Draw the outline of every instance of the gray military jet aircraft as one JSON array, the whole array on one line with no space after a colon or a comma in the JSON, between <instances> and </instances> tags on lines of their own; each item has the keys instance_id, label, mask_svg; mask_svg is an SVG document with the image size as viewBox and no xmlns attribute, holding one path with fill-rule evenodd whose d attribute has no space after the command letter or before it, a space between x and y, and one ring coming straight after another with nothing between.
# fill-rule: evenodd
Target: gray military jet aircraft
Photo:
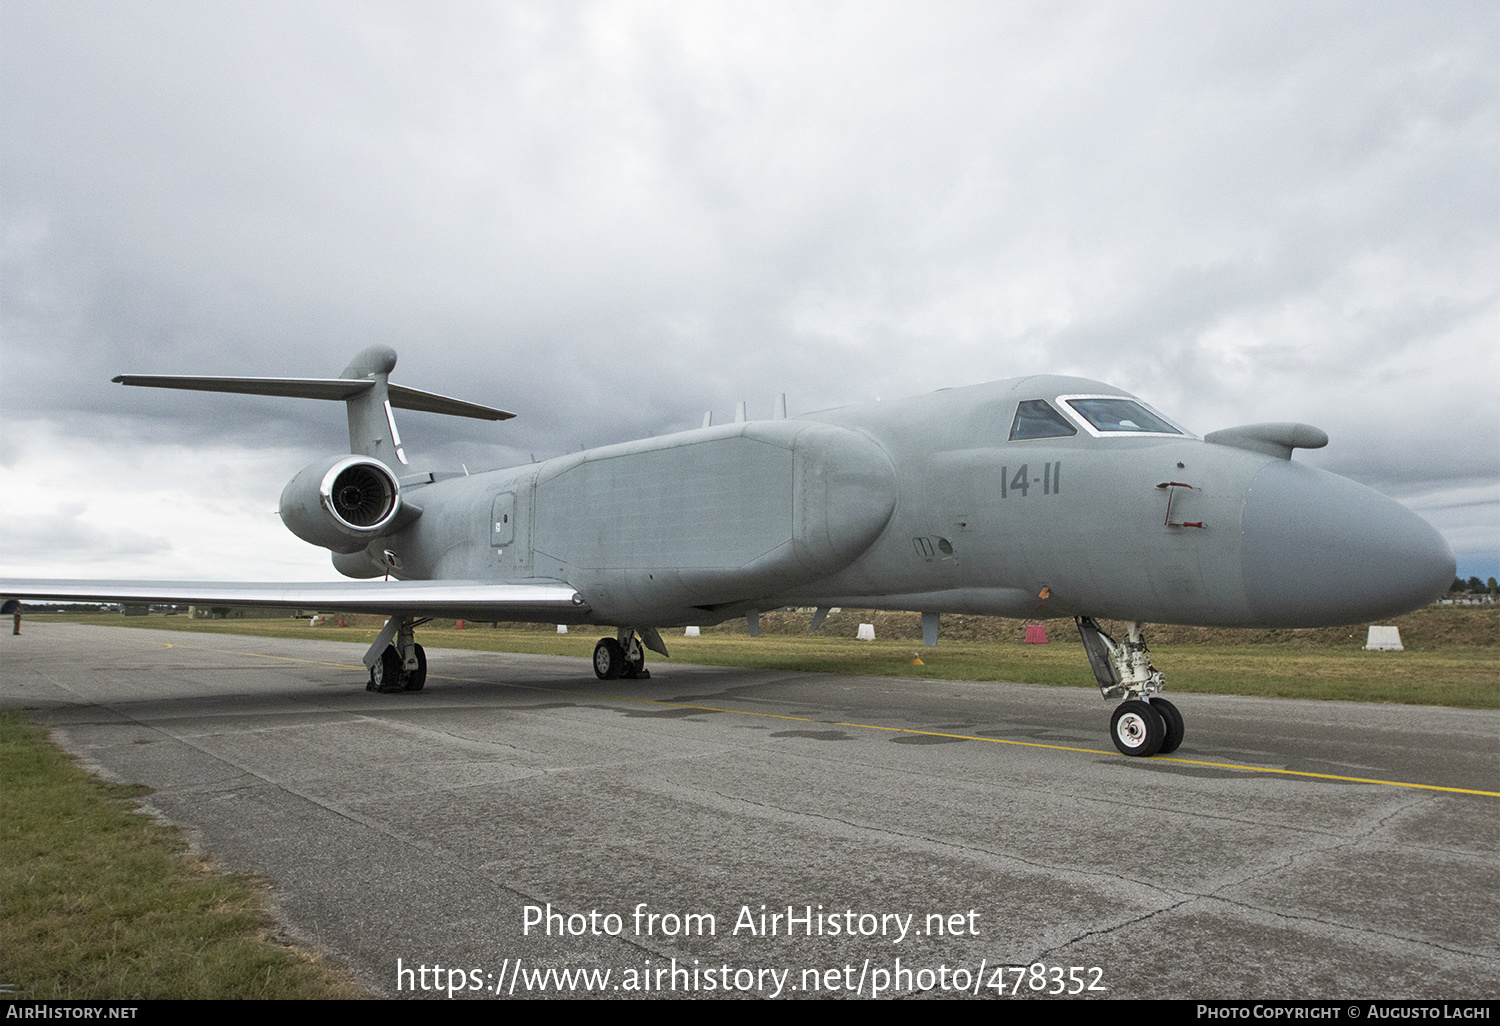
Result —
<instances>
[{"instance_id":1,"label":"gray military jet aircraft","mask_svg":"<svg viewBox=\"0 0 1500 1026\"><path fill-rule=\"evenodd\" d=\"M747 618L756 635L758 611L790 606L816 607L814 631L832 606L918 610L927 644L937 644L941 613L1074 617L1103 696L1121 700L1110 731L1120 752L1143 756L1174 751L1183 739L1182 715L1166 700L1141 631L1141 622L1240 627L1314 627L1382 618L1421 606L1445 592L1455 572L1454 556L1438 531L1397 503L1349 480L1290 461L1294 449L1323 447L1327 434L1301 423L1231 427L1199 438L1126 392L1085 378L1032 376L800 416L711 426L480 474L411 472L392 411L398 408L496 420L513 414L389 383L397 354L376 346L359 353L338 379L286 379L126 375L113 380L129 385L341 400L348 404L349 452L318 461L295 475L280 497L280 517L296 536L329 550L339 572L367 583L233 584L178 582L0 581L0 594L15 598L283 606L387 615L387 625L365 656L371 690L421 690L427 658L413 631L430 617L614 626L594 649L594 669L600 679L646 676L644 648L668 655L658 628ZM1118 641L1099 628L1098 617L1127 621L1127 635Z\"/></svg>"}]
</instances>

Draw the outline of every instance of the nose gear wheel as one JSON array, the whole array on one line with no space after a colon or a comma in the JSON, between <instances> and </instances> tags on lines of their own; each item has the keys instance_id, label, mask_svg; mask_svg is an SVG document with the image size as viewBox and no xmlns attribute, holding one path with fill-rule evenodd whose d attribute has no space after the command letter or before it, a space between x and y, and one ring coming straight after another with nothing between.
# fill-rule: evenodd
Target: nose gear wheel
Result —
<instances>
[{"instance_id":1,"label":"nose gear wheel","mask_svg":"<svg viewBox=\"0 0 1500 1026\"><path fill-rule=\"evenodd\" d=\"M1155 755L1161 748L1167 731L1162 716L1145 701L1132 700L1121 704L1114 712L1111 723L1111 736L1116 746L1123 754L1142 757Z\"/></svg>"},{"instance_id":2,"label":"nose gear wheel","mask_svg":"<svg viewBox=\"0 0 1500 1026\"><path fill-rule=\"evenodd\" d=\"M1159 696L1153 696L1150 700L1150 707L1159 713L1164 722L1165 730L1164 739L1156 754L1165 755L1176 751L1183 741L1184 735L1184 722L1181 714L1173 703Z\"/></svg>"}]
</instances>

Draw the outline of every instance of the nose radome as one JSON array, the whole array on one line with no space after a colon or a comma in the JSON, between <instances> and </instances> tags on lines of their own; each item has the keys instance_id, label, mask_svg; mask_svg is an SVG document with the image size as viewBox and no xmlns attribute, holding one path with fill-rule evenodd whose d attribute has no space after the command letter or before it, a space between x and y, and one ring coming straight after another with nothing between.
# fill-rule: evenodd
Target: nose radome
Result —
<instances>
[{"instance_id":1,"label":"nose radome","mask_svg":"<svg viewBox=\"0 0 1500 1026\"><path fill-rule=\"evenodd\" d=\"M1277 460L1264 468L1250 483L1243 509L1242 569L1247 603L1259 622L1267 626L1294 627L1332 626L1388 617L1415 609L1444 595L1453 580L1455 557L1444 539L1430 524L1395 501L1347 479L1295 463Z\"/></svg>"}]
</instances>

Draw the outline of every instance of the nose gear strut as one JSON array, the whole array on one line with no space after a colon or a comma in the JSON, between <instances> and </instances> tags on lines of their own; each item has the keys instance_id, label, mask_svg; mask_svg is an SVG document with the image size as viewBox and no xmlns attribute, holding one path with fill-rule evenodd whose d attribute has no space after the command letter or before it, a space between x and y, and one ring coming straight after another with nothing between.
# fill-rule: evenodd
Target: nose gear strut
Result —
<instances>
[{"instance_id":1,"label":"nose gear strut","mask_svg":"<svg viewBox=\"0 0 1500 1026\"><path fill-rule=\"evenodd\" d=\"M1172 703L1158 696L1165 686L1164 675L1152 666L1148 649L1138 622L1128 622L1126 641L1118 642L1100 627L1092 617L1080 616L1074 619L1103 697L1107 700L1118 698L1127 699L1114 712L1111 723L1111 736L1118 750L1127 755L1148 756L1174 752L1183 741L1184 729L1181 714Z\"/></svg>"}]
</instances>

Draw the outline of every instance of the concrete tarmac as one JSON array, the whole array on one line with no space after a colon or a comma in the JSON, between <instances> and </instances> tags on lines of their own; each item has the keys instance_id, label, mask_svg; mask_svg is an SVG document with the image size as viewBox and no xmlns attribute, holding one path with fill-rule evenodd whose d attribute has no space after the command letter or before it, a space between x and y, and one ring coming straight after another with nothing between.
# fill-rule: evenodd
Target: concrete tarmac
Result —
<instances>
[{"instance_id":1,"label":"concrete tarmac","mask_svg":"<svg viewBox=\"0 0 1500 1026\"><path fill-rule=\"evenodd\" d=\"M1494 712L1173 694L1187 722L1186 742L1170 760L1119 757L1107 739L1110 708L1093 689L789 673L653 663L650 682L598 682L585 660L431 649L428 688L419 694L368 694L358 645L50 624L34 618L0 647L0 703L32 710L63 746L109 776L155 787L149 802L225 866L267 876L289 933L351 967L375 992L390 996L676 996L934 995L1039 996L1058 990L1099 998L1494 998L1500 957L1500 715Z\"/></svg>"}]
</instances>

